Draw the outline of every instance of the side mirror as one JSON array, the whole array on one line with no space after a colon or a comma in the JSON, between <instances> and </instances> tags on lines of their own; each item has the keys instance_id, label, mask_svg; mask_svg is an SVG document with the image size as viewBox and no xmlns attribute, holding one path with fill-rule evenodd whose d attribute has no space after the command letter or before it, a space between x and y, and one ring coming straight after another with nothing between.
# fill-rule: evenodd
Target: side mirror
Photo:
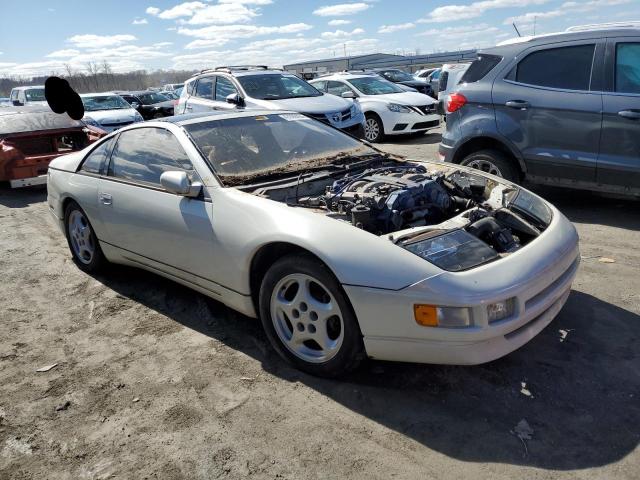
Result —
<instances>
[{"instance_id":1,"label":"side mirror","mask_svg":"<svg viewBox=\"0 0 640 480\"><path fill-rule=\"evenodd\" d=\"M341 94L341 97L347 99L355 99L356 97L355 93L354 92L349 90L350 91L346 91Z\"/></svg>"},{"instance_id":2,"label":"side mirror","mask_svg":"<svg viewBox=\"0 0 640 480\"><path fill-rule=\"evenodd\" d=\"M244 105L244 99L238 93L234 93L229 95L226 97L226 102L237 106L240 107Z\"/></svg>"},{"instance_id":3,"label":"side mirror","mask_svg":"<svg viewBox=\"0 0 640 480\"><path fill-rule=\"evenodd\" d=\"M131 105L134 109L138 109L140 106L141 105L137 102L132 102Z\"/></svg>"},{"instance_id":4,"label":"side mirror","mask_svg":"<svg viewBox=\"0 0 640 480\"><path fill-rule=\"evenodd\" d=\"M186 172L182 171L166 171L160 175L160 183L168 192L187 197L196 197L201 193L202 185L198 182L192 183L189 179Z\"/></svg>"}]
</instances>

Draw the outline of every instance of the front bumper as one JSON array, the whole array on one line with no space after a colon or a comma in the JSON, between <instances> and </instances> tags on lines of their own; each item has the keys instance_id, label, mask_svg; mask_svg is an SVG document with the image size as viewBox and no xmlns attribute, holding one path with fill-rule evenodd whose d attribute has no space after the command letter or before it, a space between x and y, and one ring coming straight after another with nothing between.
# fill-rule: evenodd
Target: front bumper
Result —
<instances>
[{"instance_id":1,"label":"front bumper","mask_svg":"<svg viewBox=\"0 0 640 480\"><path fill-rule=\"evenodd\" d=\"M398 291L394 291L355 286L344 286L353 306L360 325L367 354L375 359L424 363L467 365L483 363L499 358L519 348L533 338L553 320L568 298L579 264L578 238L574 226L554 208L554 217L550 226L538 239L506 258L463 272L444 272ZM475 326L464 328L422 327L414 321L413 304L427 304L471 308ZM490 323L487 317L487 304L513 298L515 309L510 317Z\"/></svg>"},{"instance_id":2,"label":"front bumper","mask_svg":"<svg viewBox=\"0 0 640 480\"><path fill-rule=\"evenodd\" d=\"M382 117L385 135L392 135L423 132L433 128L437 128L440 124L440 116L436 114L432 114L422 115L414 112L404 113L392 112L390 111Z\"/></svg>"}]
</instances>

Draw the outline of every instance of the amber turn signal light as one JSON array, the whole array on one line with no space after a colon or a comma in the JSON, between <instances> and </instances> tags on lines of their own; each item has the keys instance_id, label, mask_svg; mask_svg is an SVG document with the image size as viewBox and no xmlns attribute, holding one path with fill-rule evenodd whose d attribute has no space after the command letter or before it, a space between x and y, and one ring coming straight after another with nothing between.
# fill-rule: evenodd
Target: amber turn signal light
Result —
<instances>
[{"instance_id":1,"label":"amber turn signal light","mask_svg":"<svg viewBox=\"0 0 640 480\"><path fill-rule=\"evenodd\" d=\"M416 323L423 326L438 327L438 316L437 307L432 305L414 304L414 316Z\"/></svg>"}]
</instances>

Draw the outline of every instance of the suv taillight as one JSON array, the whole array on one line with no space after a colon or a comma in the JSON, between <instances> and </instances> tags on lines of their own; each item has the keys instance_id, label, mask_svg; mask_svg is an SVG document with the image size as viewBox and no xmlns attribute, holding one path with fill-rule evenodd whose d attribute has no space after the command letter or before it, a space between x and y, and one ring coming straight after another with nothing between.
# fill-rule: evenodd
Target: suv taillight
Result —
<instances>
[{"instance_id":1,"label":"suv taillight","mask_svg":"<svg viewBox=\"0 0 640 480\"><path fill-rule=\"evenodd\" d=\"M459 93L453 93L449 95L447 102L447 112L452 113L458 110L464 106L467 102L466 98L463 94Z\"/></svg>"}]
</instances>

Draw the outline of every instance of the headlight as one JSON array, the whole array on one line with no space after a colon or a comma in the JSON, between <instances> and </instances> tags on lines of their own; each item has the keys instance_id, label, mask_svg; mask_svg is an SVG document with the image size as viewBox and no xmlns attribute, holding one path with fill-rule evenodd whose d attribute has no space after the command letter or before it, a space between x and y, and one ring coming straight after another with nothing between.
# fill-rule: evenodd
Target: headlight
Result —
<instances>
[{"instance_id":1,"label":"headlight","mask_svg":"<svg viewBox=\"0 0 640 480\"><path fill-rule=\"evenodd\" d=\"M472 325L470 309L465 307L444 307L431 305L417 304L414 307L414 316L416 323L422 326L435 327L456 328L467 327Z\"/></svg>"},{"instance_id":2,"label":"headlight","mask_svg":"<svg viewBox=\"0 0 640 480\"><path fill-rule=\"evenodd\" d=\"M392 103L387 105L387 107L390 111L398 113L407 113L411 112L411 109L405 106L398 104L397 104Z\"/></svg>"},{"instance_id":3,"label":"headlight","mask_svg":"<svg viewBox=\"0 0 640 480\"><path fill-rule=\"evenodd\" d=\"M89 125L97 127L99 127L99 125L93 118L86 116L88 117L83 117L82 121L86 124Z\"/></svg>"},{"instance_id":4,"label":"headlight","mask_svg":"<svg viewBox=\"0 0 640 480\"><path fill-rule=\"evenodd\" d=\"M144 119L140 113L136 111L134 115L134 122L139 122L144 121Z\"/></svg>"},{"instance_id":5,"label":"headlight","mask_svg":"<svg viewBox=\"0 0 640 480\"><path fill-rule=\"evenodd\" d=\"M489 246L478 238L463 230L455 230L448 233L424 239L411 239L401 245L406 249L444 270L451 271L462 271L493 260L498 258L498 254Z\"/></svg>"}]
</instances>

